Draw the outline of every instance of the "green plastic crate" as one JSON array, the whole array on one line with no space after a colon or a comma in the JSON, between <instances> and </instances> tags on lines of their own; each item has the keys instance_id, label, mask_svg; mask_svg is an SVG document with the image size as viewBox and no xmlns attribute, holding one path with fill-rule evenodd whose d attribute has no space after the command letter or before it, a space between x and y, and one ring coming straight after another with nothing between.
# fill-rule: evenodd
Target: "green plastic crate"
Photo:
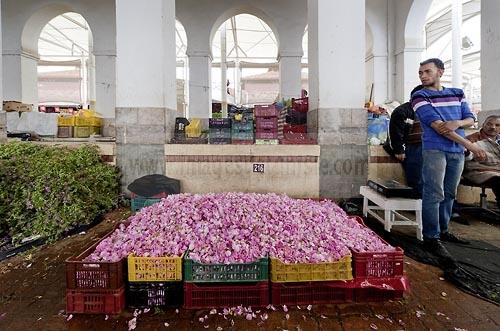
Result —
<instances>
[{"instance_id":1,"label":"green plastic crate","mask_svg":"<svg viewBox=\"0 0 500 331\"><path fill-rule=\"evenodd\" d=\"M142 198L138 197L140 198L135 198L131 199L131 210L134 212L138 211L141 209L145 207L150 206L160 201L162 199L156 198Z\"/></svg>"},{"instance_id":2,"label":"green plastic crate","mask_svg":"<svg viewBox=\"0 0 500 331\"><path fill-rule=\"evenodd\" d=\"M189 254L186 254L183 263L183 273L185 282L207 283L226 282L254 282L265 281L269 279L269 258L262 258L254 262L250 263L218 264L203 264L189 259Z\"/></svg>"}]
</instances>

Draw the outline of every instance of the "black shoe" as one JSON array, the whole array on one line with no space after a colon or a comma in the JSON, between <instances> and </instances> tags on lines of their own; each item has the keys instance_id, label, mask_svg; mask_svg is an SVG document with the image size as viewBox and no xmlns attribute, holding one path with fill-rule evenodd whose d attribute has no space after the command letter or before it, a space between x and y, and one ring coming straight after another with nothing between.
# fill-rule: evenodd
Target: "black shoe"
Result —
<instances>
[{"instance_id":1,"label":"black shoe","mask_svg":"<svg viewBox=\"0 0 500 331\"><path fill-rule=\"evenodd\" d=\"M451 255L438 239L424 239L423 244L423 248L428 252L439 257L445 258L448 259L452 259Z\"/></svg>"},{"instance_id":2,"label":"black shoe","mask_svg":"<svg viewBox=\"0 0 500 331\"><path fill-rule=\"evenodd\" d=\"M445 233L441 233L440 236L440 240L443 241L455 243L464 244L469 244L470 242L461 238L457 237L457 236L450 233L451 232L447 232Z\"/></svg>"}]
</instances>

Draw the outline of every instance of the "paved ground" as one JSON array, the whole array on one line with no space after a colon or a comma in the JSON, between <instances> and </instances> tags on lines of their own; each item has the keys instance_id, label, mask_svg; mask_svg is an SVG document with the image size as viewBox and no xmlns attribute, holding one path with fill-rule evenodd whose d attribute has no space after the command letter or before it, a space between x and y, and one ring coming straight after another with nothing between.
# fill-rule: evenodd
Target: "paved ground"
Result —
<instances>
[{"instance_id":1,"label":"paved ground","mask_svg":"<svg viewBox=\"0 0 500 331\"><path fill-rule=\"evenodd\" d=\"M419 263L407 258L405 268L413 289L400 301L380 303L314 306L310 312L304 307L289 307L289 320L281 306L275 311L265 309L270 318L261 324L257 320L248 321L240 316L227 320L218 314L210 315L209 311L191 311L170 309L165 311L152 311L138 316L136 330L217 330L218 326L224 330L386 330L500 330L500 307L464 293L440 278L442 273L439 269ZM112 228L120 220L126 217L127 211L119 210L107 215L106 220L86 233L67 238L55 244L35 249L25 254L0 262L0 330L128 330L127 324L133 317L133 311L126 311L116 317L74 315L68 322L65 313L65 282L64 259L80 252ZM469 226L453 224L453 230L473 239L486 240L500 247L500 227L476 221ZM203 324L198 320L205 315L209 316Z\"/></svg>"}]
</instances>

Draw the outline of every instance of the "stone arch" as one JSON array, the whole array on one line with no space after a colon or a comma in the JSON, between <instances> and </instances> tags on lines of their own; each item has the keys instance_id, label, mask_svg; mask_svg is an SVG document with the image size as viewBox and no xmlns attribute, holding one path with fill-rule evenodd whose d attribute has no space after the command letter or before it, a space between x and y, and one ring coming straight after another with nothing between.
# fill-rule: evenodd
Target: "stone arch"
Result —
<instances>
[{"instance_id":1,"label":"stone arch","mask_svg":"<svg viewBox=\"0 0 500 331\"><path fill-rule=\"evenodd\" d=\"M223 23L232 17L238 15L243 14L247 14L252 15L260 19L266 23L271 29L275 37L276 37L278 49L280 49L280 39L279 32L272 18L270 17L262 10L253 6L249 6L245 5L232 8L227 10L216 19L213 23L210 32L209 41L210 53L212 46L212 42L216 32Z\"/></svg>"},{"instance_id":2,"label":"stone arch","mask_svg":"<svg viewBox=\"0 0 500 331\"><path fill-rule=\"evenodd\" d=\"M404 35L405 48L421 48L425 47L424 36L424 30L427 14L432 4L433 0L414 0L412 3L408 13L405 26Z\"/></svg>"},{"instance_id":3,"label":"stone arch","mask_svg":"<svg viewBox=\"0 0 500 331\"><path fill-rule=\"evenodd\" d=\"M9 52L9 62L14 65L9 70L9 75L15 82L8 91L14 98L36 104L38 99L37 92L30 92L37 85L32 83L36 74L36 64L38 60L38 40L42 30L51 20L59 15L69 12L79 13L86 20L92 32L93 52L95 58L96 76L96 110L101 112L105 118L114 118L116 102L116 11L114 1L93 0L77 1L61 0L57 1L47 0L41 0L37 3L27 2L21 3L20 6L8 5L4 14L12 17L15 12L18 16L16 20L12 19L8 20L9 29L14 32L9 37L7 41Z\"/></svg>"}]
</instances>

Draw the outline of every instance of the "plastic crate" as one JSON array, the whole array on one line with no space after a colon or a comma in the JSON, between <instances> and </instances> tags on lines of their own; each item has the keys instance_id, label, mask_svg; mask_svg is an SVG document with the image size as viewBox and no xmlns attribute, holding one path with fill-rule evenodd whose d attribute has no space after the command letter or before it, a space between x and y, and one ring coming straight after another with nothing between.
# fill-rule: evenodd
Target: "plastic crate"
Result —
<instances>
[{"instance_id":1,"label":"plastic crate","mask_svg":"<svg viewBox=\"0 0 500 331\"><path fill-rule=\"evenodd\" d=\"M131 201L131 211L136 212L145 207L150 206L161 201L161 199L157 198L149 198L140 197L136 198L132 198Z\"/></svg>"},{"instance_id":2,"label":"plastic crate","mask_svg":"<svg viewBox=\"0 0 500 331\"><path fill-rule=\"evenodd\" d=\"M278 128L278 118L276 117L257 117L256 120L256 129L259 130L275 129Z\"/></svg>"},{"instance_id":3,"label":"plastic crate","mask_svg":"<svg viewBox=\"0 0 500 331\"><path fill-rule=\"evenodd\" d=\"M186 254L183 264L184 281L200 283L205 282L255 282L267 280L269 279L269 259L266 257L251 263L216 264L203 264L190 259L188 254Z\"/></svg>"},{"instance_id":4,"label":"plastic crate","mask_svg":"<svg viewBox=\"0 0 500 331\"><path fill-rule=\"evenodd\" d=\"M256 139L255 142L256 145L277 145L279 144L279 140L277 139Z\"/></svg>"},{"instance_id":5,"label":"plastic crate","mask_svg":"<svg viewBox=\"0 0 500 331\"><path fill-rule=\"evenodd\" d=\"M75 117L73 116L68 116L60 115L58 118L58 126L61 127L70 127L75 125Z\"/></svg>"},{"instance_id":6,"label":"plastic crate","mask_svg":"<svg viewBox=\"0 0 500 331\"><path fill-rule=\"evenodd\" d=\"M255 133L255 138L258 139L278 139L278 135L277 128L276 129L272 129L260 130Z\"/></svg>"},{"instance_id":7,"label":"plastic crate","mask_svg":"<svg viewBox=\"0 0 500 331\"><path fill-rule=\"evenodd\" d=\"M73 137L73 131L74 127L70 126L58 126L58 130L57 137L60 138L69 138Z\"/></svg>"},{"instance_id":8,"label":"plastic crate","mask_svg":"<svg viewBox=\"0 0 500 331\"><path fill-rule=\"evenodd\" d=\"M307 97L303 98L297 99L292 98L292 109L293 109L299 112L306 113L308 112L309 108L309 102L308 104L309 98Z\"/></svg>"},{"instance_id":9,"label":"plastic crate","mask_svg":"<svg viewBox=\"0 0 500 331\"><path fill-rule=\"evenodd\" d=\"M127 285L126 298L127 306L133 308L160 307L180 307L183 303L183 284L181 280L177 282L153 283L130 283Z\"/></svg>"},{"instance_id":10,"label":"plastic crate","mask_svg":"<svg viewBox=\"0 0 500 331\"><path fill-rule=\"evenodd\" d=\"M214 138L231 138L231 129L227 128L218 129L210 128L209 131L209 139Z\"/></svg>"},{"instance_id":11,"label":"plastic crate","mask_svg":"<svg viewBox=\"0 0 500 331\"><path fill-rule=\"evenodd\" d=\"M209 128L231 128L231 126L232 122L230 118L210 118L209 121Z\"/></svg>"},{"instance_id":12,"label":"plastic crate","mask_svg":"<svg viewBox=\"0 0 500 331\"><path fill-rule=\"evenodd\" d=\"M211 144L220 145L227 144L231 144L231 138L209 138L208 143Z\"/></svg>"},{"instance_id":13,"label":"plastic crate","mask_svg":"<svg viewBox=\"0 0 500 331\"><path fill-rule=\"evenodd\" d=\"M254 134L253 131L247 132L235 132L233 131L231 135L231 139L234 140L252 140L252 142L254 138Z\"/></svg>"},{"instance_id":14,"label":"plastic crate","mask_svg":"<svg viewBox=\"0 0 500 331\"><path fill-rule=\"evenodd\" d=\"M285 134L284 132L284 137L281 142L282 144L293 145L313 145L317 144L317 139L314 139L311 134L301 133L294 133L286 132Z\"/></svg>"},{"instance_id":15,"label":"plastic crate","mask_svg":"<svg viewBox=\"0 0 500 331\"><path fill-rule=\"evenodd\" d=\"M154 282L177 281L182 281L182 257L137 257L130 254L127 259L128 269L128 278L129 282Z\"/></svg>"},{"instance_id":16,"label":"plastic crate","mask_svg":"<svg viewBox=\"0 0 500 331\"><path fill-rule=\"evenodd\" d=\"M399 300L403 298L404 290L386 290L374 288L355 288L354 291L354 298L356 302L379 302L393 300Z\"/></svg>"},{"instance_id":17,"label":"plastic crate","mask_svg":"<svg viewBox=\"0 0 500 331\"><path fill-rule=\"evenodd\" d=\"M82 261L87 257L94 252L97 245L114 231L112 231L98 242L86 250L79 256L69 258L65 261L66 279L66 285L67 289L89 290L115 290L123 287L125 275L125 258L117 262L88 262Z\"/></svg>"},{"instance_id":18,"label":"plastic crate","mask_svg":"<svg viewBox=\"0 0 500 331\"><path fill-rule=\"evenodd\" d=\"M249 131L253 132L254 127L254 123L253 120L245 120L243 121L233 121L232 124L232 131Z\"/></svg>"},{"instance_id":19,"label":"plastic crate","mask_svg":"<svg viewBox=\"0 0 500 331\"><path fill-rule=\"evenodd\" d=\"M93 132L92 127L88 126L75 126L74 129L73 133L75 138L89 138L92 133Z\"/></svg>"},{"instance_id":20,"label":"plastic crate","mask_svg":"<svg viewBox=\"0 0 500 331\"><path fill-rule=\"evenodd\" d=\"M283 128L283 132L286 133L307 133L307 125L305 124L285 124Z\"/></svg>"},{"instance_id":21,"label":"plastic crate","mask_svg":"<svg viewBox=\"0 0 500 331\"><path fill-rule=\"evenodd\" d=\"M345 283L341 282L301 282L297 283L271 283L271 303L275 305L294 305L317 304L329 304L351 302L353 301L353 289Z\"/></svg>"},{"instance_id":22,"label":"plastic crate","mask_svg":"<svg viewBox=\"0 0 500 331\"><path fill-rule=\"evenodd\" d=\"M98 117L94 117L78 116L78 115L74 117L74 120L75 126L83 126L81 127L92 126L98 127L102 126L102 119Z\"/></svg>"},{"instance_id":23,"label":"plastic crate","mask_svg":"<svg viewBox=\"0 0 500 331\"><path fill-rule=\"evenodd\" d=\"M404 262L404 251L397 246L393 252L358 252L352 250L354 274L355 278L382 278L399 277L403 276ZM351 217L361 224L364 225L362 218L355 216L356 217ZM379 237L382 241L388 245L383 239Z\"/></svg>"},{"instance_id":24,"label":"plastic crate","mask_svg":"<svg viewBox=\"0 0 500 331\"><path fill-rule=\"evenodd\" d=\"M256 118L259 117L278 117L279 115L279 109L275 106L277 105L255 105L254 112Z\"/></svg>"},{"instance_id":25,"label":"plastic crate","mask_svg":"<svg viewBox=\"0 0 500 331\"><path fill-rule=\"evenodd\" d=\"M266 307L269 303L269 281L264 282L236 284L234 283L204 283L200 284L187 282L184 283L184 308L189 309L222 308L239 306L239 305L255 307Z\"/></svg>"},{"instance_id":26,"label":"plastic crate","mask_svg":"<svg viewBox=\"0 0 500 331\"><path fill-rule=\"evenodd\" d=\"M351 256L347 256L336 262L314 263L298 263L286 264L275 258L271 258L271 282L297 282L320 281L334 281L339 280L344 281L353 280L351 262Z\"/></svg>"},{"instance_id":27,"label":"plastic crate","mask_svg":"<svg viewBox=\"0 0 500 331\"><path fill-rule=\"evenodd\" d=\"M116 290L106 290L102 291L86 290L66 290L66 313L68 314L72 313L85 314L119 314L125 307L125 288L121 288Z\"/></svg>"}]
</instances>

